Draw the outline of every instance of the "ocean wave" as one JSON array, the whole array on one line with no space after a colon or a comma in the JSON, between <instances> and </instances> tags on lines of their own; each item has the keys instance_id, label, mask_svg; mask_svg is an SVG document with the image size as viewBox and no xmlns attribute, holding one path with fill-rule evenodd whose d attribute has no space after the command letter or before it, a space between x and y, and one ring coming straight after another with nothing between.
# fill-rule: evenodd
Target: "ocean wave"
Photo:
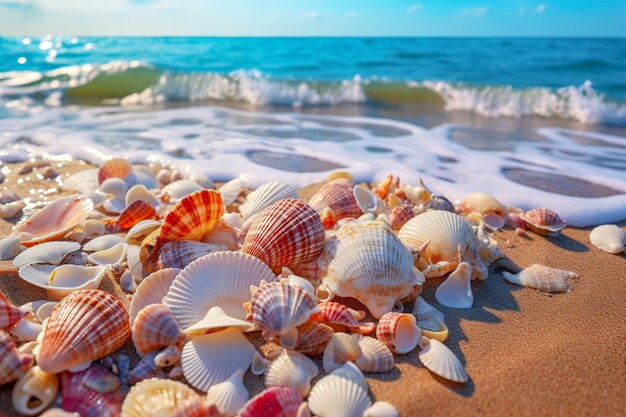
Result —
<instances>
[{"instance_id":1,"label":"ocean wave","mask_svg":"<svg viewBox=\"0 0 626 417\"><path fill-rule=\"evenodd\" d=\"M80 104L111 104L128 106L183 101L243 102L255 106L273 105L298 107L309 106L332 106L344 103L358 103L373 102L416 106L430 110L468 111L489 117L512 117L535 116L576 120L585 124L599 124L626 125L626 104L610 101L594 90L589 80L579 86L569 86L557 89L542 87L520 89L509 86L475 86L444 81L394 81L375 78L363 80L358 76L340 82L304 80L278 79L254 70L238 70L225 74L212 72L198 73L184 73L163 70L145 62L135 61L115 61L105 64L91 64L65 67L43 73L28 71L16 71L0 73L0 103L15 107L15 102L24 99L42 101L47 105Z\"/></svg>"}]
</instances>

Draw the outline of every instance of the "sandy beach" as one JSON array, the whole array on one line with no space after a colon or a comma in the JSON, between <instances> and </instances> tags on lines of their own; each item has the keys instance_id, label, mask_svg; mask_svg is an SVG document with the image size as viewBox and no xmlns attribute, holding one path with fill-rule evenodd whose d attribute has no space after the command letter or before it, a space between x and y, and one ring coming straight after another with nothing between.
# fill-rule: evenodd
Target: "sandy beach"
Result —
<instances>
[{"instance_id":1,"label":"sandy beach","mask_svg":"<svg viewBox=\"0 0 626 417\"><path fill-rule=\"evenodd\" d=\"M443 279L429 279L424 286L423 298L444 313L450 334L446 343L465 365L470 381L465 384L450 383L426 370L418 359L417 351L395 358L396 367L392 372L381 374L366 374L372 399L388 401L396 406L403 417L464 415L469 416L622 416L626 405L623 393L626 368L626 284L626 256L608 254L592 246L588 240L589 230L567 227L558 238L543 237L530 232L527 237L519 236L509 229L494 234L505 256L491 265L487 281L472 281L474 304L472 308L459 310L442 306L435 301L434 292ZM575 272L580 276L572 281L573 290L569 293L552 295L510 284L502 278L502 270L516 272L535 263ZM22 281L9 260L0 263L0 289L16 306L45 297L45 292ZM0 188L14 190L21 197L28 195L31 189L46 189L55 185L54 181L37 178L18 184L15 172L21 164L8 164L12 171ZM16 415L11 408L10 393L13 383L0 388L0 416L9 417ZM106 277L99 288L116 296L128 306L128 297L111 277ZM246 383L252 396L263 389L263 380L248 373ZM86 166L72 161L56 168L65 176ZM10 234L13 223L0 219L0 237ZM130 341L123 350L136 362L137 356ZM264 341L258 334L252 338L255 345L260 348ZM314 186L300 192L304 199L314 191ZM52 198L67 195L61 191Z\"/></svg>"}]
</instances>

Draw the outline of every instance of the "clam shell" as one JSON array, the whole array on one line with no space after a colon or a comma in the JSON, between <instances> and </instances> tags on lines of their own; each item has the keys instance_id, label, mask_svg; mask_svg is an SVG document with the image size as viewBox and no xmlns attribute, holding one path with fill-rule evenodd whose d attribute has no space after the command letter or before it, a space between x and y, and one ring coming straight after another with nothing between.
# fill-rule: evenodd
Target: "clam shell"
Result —
<instances>
[{"instance_id":1,"label":"clam shell","mask_svg":"<svg viewBox=\"0 0 626 417\"><path fill-rule=\"evenodd\" d=\"M0 329L0 386L8 382L10 382L20 378L27 373L34 363L34 357L30 354L18 352L14 342L8 334Z\"/></svg>"},{"instance_id":2,"label":"clam shell","mask_svg":"<svg viewBox=\"0 0 626 417\"><path fill-rule=\"evenodd\" d=\"M212 307L219 307L230 317L241 320L245 320L246 312L242 304L250 299L249 289L251 285L259 286L262 280L273 281L275 277L271 270L259 260L251 256L238 252L217 252L203 257L191 263L176 277L166 297L166 303L173 312L182 328L186 329L203 320Z\"/></svg>"},{"instance_id":3,"label":"clam shell","mask_svg":"<svg viewBox=\"0 0 626 417\"><path fill-rule=\"evenodd\" d=\"M435 293L435 298L439 303L448 307L459 308L471 308L473 304L473 296L470 283L471 279L472 268L467 262L461 262L453 273L451 273L448 277L437 289Z\"/></svg>"},{"instance_id":4,"label":"clam shell","mask_svg":"<svg viewBox=\"0 0 626 417\"><path fill-rule=\"evenodd\" d=\"M65 298L54 308L44 328L41 350L38 358L39 366L46 372L57 373L103 357L115 351L123 345L130 336L130 328L128 315L122 303L106 292L95 290L85 290L72 293Z\"/></svg>"},{"instance_id":5,"label":"clam shell","mask_svg":"<svg viewBox=\"0 0 626 417\"><path fill-rule=\"evenodd\" d=\"M38 340L37 339L42 330L42 325L26 318L19 321L10 331L11 336L19 343L20 343Z\"/></svg>"},{"instance_id":6,"label":"clam shell","mask_svg":"<svg viewBox=\"0 0 626 417\"><path fill-rule=\"evenodd\" d=\"M125 204L127 207L137 201L143 201L153 207L159 206L160 204L159 200L152 194L151 194L144 184L136 184L129 189L125 196Z\"/></svg>"},{"instance_id":7,"label":"clam shell","mask_svg":"<svg viewBox=\"0 0 626 417\"><path fill-rule=\"evenodd\" d=\"M281 200L288 199L299 199L296 189L284 182L278 181L272 181L262 185L248 195L246 201L238 208L244 219L249 219L273 204Z\"/></svg>"},{"instance_id":8,"label":"clam shell","mask_svg":"<svg viewBox=\"0 0 626 417\"><path fill-rule=\"evenodd\" d=\"M33 416L41 414L45 409L49 407L54 400L58 392L59 384L56 375L47 373L41 370L38 366L34 366L14 385L12 392L12 403L13 407L20 415Z\"/></svg>"},{"instance_id":9,"label":"clam shell","mask_svg":"<svg viewBox=\"0 0 626 417\"><path fill-rule=\"evenodd\" d=\"M445 324L445 319L444 315L429 304L420 297L417 297L412 313L415 317L417 326L421 329L422 333L429 338L435 338L442 342L447 338L448 330Z\"/></svg>"},{"instance_id":10,"label":"clam shell","mask_svg":"<svg viewBox=\"0 0 626 417\"><path fill-rule=\"evenodd\" d=\"M161 246L159 253L159 257L158 266L164 268L184 268L192 262L201 257L214 252L224 251L228 248L223 245L210 244L188 240L181 240L166 243Z\"/></svg>"},{"instance_id":11,"label":"clam shell","mask_svg":"<svg viewBox=\"0 0 626 417\"><path fill-rule=\"evenodd\" d=\"M364 413L371 405L371 401L368 395L367 390L352 380L333 374L331 374L319 380L313 387L308 399L309 407L312 413L320 417L362 417Z\"/></svg>"},{"instance_id":12,"label":"clam shell","mask_svg":"<svg viewBox=\"0 0 626 417\"><path fill-rule=\"evenodd\" d=\"M84 195L88 196L93 193L99 188L100 184L98 181L98 169L88 169L86 170L80 171L70 176L63 181L63 187L74 190Z\"/></svg>"},{"instance_id":13,"label":"clam shell","mask_svg":"<svg viewBox=\"0 0 626 417\"><path fill-rule=\"evenodd\" d=\"M145 380L132 387L125 399L122 406L122 415L125 417L153 417L157 415L169 415L173 411L187 400L199 397L193 390L183 383L175 381L157 378Z\"/></svg>"},{"instance_id":14,"label":"clam shell","mask_svg":"<svg viewBox=\"0 0 626 417\"><path fill-rule=\"evenodd\" d=\"M237 328L230 328L221 331L199 336L193 336L189 342L184 346L181 358L182 366L185 378L192 386L202 391L206 391L212 386L228 379L235 371L240 370L246 371L251 364L256 350Z\"/></svg>"},{"instance_id":15,"label":"clam shell","mask_svg":"<svg viewBox=\"0 0 626 417\"><path fill-rule=\"evenodd\" d=\"M506 213L506 208L496 199L491 195L485 192L474 192L467 195L461 203L459 207L459 211L464 214L477 213L484 215L488 213L494 213L502 218Z\"/></svg>"},{"instance_id":16,"label":"clam shell","mask_svg":"<svg viewBox=\"0 0 626 417\"><path fill-rule=\"evenodd\" d=\"M391 404L387 402L383 401L377 401L370 407L364 412L363 417L400 417L400 415L396 408Z\"/></svg>"},{"instance_id":17,"label":"clam shell","mask_svg":"<svg viewBox=\"0 0 626 417\"><path fill-rule=\"evenodd\" d=\"M329 326L311 321L309 321L298 327L297 341L294 349L307 355L313 356L317 356L323 353L328 342L334 333L334 330Z\"/></svg>"},{"instance_id":18,"label":"clam shell","mask_svg":"<svg viewBox=\"0 0 626 417\"><path fill-rule=\"evenodd\" d=\"M152 219L155 217L156 213L155 209L148 203L142 200L137 200L129 205L124 209L115 223L119 230L128 230L138 223L144 220Z\"/></svg>"},{"instance_id":19,"label":"clam shell","mask_svg":"<svg viewBox=\"0 0 626 417\"><path fill-rule=\"evenodd\" d=\"M277 386L294 388L304 399L308 395L311 385L311 381L319 372L317 365L310 359L303 354L299 352L291 350L283 349L281 353L273 359L267 368L265 378L265 383L266 387Z\"/></svg>"},{"instance_id":20,"label":"clam shell","mask_svg":"<svg viewBox=\"0 0 626 417\"><path fill-rule=\"evenodd\" d=\"M353 188L354 197L359 207L363 213L373 213L377 211L380 207L381 203L378 197L372 192L358 185Z\"/></svg>"},{"instance_id":21,"label":"clam shell","mask_svg":"<svg viewBox=\"0 0 626 417\"><path fill-rule=\"evenodd\" d=\"M161 304L166 296L174 280L181 270L173 268L168 268L152 273L141 282L133 295L130 305L129 314L130 324L132 325L138 313L146 307L153 304Z\"/></svg>"},{"instance_id":22,"label":"clam shell","mask_svg":"<svg viewBox=\"0 0 626 417\"><path fill-rule=\"evenodd\" d=\"M61 405L64 410L77 412L82 417L114 417L119 416L124 395L122 391L118 389L119 383L111 385L110 381L117 381L117 377L104 368L98 365L93 365L84 371L74 373L70 372L64 372L61 376Z\"/></svg>"},{"instance_id":23,"label":"clam shell","mask_svg":"<svg viewBox=\"0 0 626 417\"><path fill-rule=\"evenodd\" d=\"M540 234L556 234L566 227L566 223L554 211L544 208L536 208L521 214L520 217L530 229Z\"/></svg>"},{"instance_id":24,"label":"clam shell","mask_svg":"<svg viewBox=\"0 0 626 417\"><path fill-rule=\"evenodd\" d=\"M305 409L306 405L303 403L299 393L292 388L288 387L270 387L260 393L248 401L240 411L237 417L260 417L270 415L274 417L296 417L307 416Z\"/></svg>"},{"instance_id":25,"label":"clam shell","mask_svg":"<svg viewBox=\"0 0 626 417\"><path fill-rule=\"evenodd\" d=\"M21 244L19 236L11 236L0 239L0 260L10 260L17 256L24 248Z\"/></svg>"},{"instance_id":26,"label":"clam shell","mask_svg":"<svg viewBox=\"0 0 626 417\"><path fill-rule=\"evenodd\" d=\"M425 367L434 373L448 380L463 383L467 382L469 378L461 363L451 350L442 343L437 340L431 340L422 336L419 343L421 350L419 353L419 357Z\"/></svg>"},{"instance_id":27,"label":"clam shell","mask_svg":"<svg viewBox=\"0 0 626 417\"><path fill-rule=\"evenodd\" d=\"M316 193L312 196L308 204L315 210L320 212L327 207L334 212L336 220L349 217L357 218L363 213L357 203L353 190L353 184L351 180L345 179L337 179L326 184Z\"/></svg>"},{"instance_id":28,"label":"clam shell","mask_svg":"<svg viewBox=\"0 0 626 417\"><path fill-rule=\"evenodd\" d=\"M12 305L8 299L0 292L0 330L4 330L7 331L17 324L20 320L28 315L28 311L16 307Z\"/></svg>"},{"instance_id":29,"label":"clam shell","mask_svg":"<svg viewBox=\"0 0 626 417\"><path fill-rule=\"evenodd\" d=\"M74 196L57 200L37 212L26 221L19 224L14 228L14 233L19 235L22 245L29 247L45 242L61 238L86 219L93 209L93 203L90 199L83 196Z\"/></svg>"},{"instance_id":30,"label":"clam shell","mask_svg":"<svg viewBox=\"0 0 626 417\"><path fill-rule=\"evenodd\" d=\"M205 188L193 181L185 180L179 180L171 183L162 188L161 197L164 201L172 203L176 203L181 199L193 193L204 189Z\"/></svg>"},{"instance_id":31,"label":"clam shell","mask_svg":"<svg viewBox=\"0 0 626 417\"><path fill-rule=\"evenodd\" d=\"M264 210L254 218L246 235L241 251L259 258L277 273L285 266L292 268L315 259L321 253L324 242L325 232L319 214L300 200L290 199L285 199L275 203Z\"/></svg>"},{"instance_id":32,"label":"clam shell","mask_svg":"<svg viewBox=\"0 0 626 417\"><path fill-rule=\"evenodd\" d=\"M57 241L53 242L47 242L27 249L17 256L13 261L13 266L19 268L26 265L43 263L52 264L60 264L68 253L80 250L80 244L76 242L68 242Z\"/></svg>"},{"instance_id":33,"label":"clam shell","mask_svg":"<svg viewBox=\"0 0 626 417\"><path fill-rule=\"evenodd\" d=\"M365 315L365 311L355 311L342 304L330 301L328 302L318 304L319 312L318 312L311 316L311 320L329 325L331 327L337 331L345 331L346 328L355 333L370 333L375 329L375 325L372 323L368 323L362 326L359 322Z\"/></svg>"},{"instance_id":34,"label":"clam shell","mask_svg":"<svg viewBox=\"0 0 626 417\"><path fill-rule=\"evenodd\" d=\"M419 328L416 324L416 319L412 314L408 314L395 312L390 312L381 317L376 328L376 334L377 338L390 348L394 352L398 354L405 354L414 350L418 343L421 333Z\"/></svg>"},{"instance_id":35,"label":"clam shell","mask_svg":"<svg viewBox=\"0 0 626 417\"><path fill-rule=\"evenodd\" d=\"M391 209L389 216L389 226L394 230L400 229L407 222L415 216L414 206L410 204L400 204Z\"/></svg>"},{"instance_id":36,"label":"clam shell","mask_svg":"<svg viewBox=\"0 0 626 417\"><path fill-rule=\"evenodd\" d=\"M124 238L117 235L110 234L97 237L91 240L83 245L83 250L87 252L99 252L104 251L113 247L121 243L125 242Z\"/></svg>"},{"instance_id":37,"label":"clam shell","mask_svg":"<svg viewBox=\"0 0 626 417\"><path fill-rule=\"evenodd\" d=\"M102 193L109 194L115 197L119 201L124 201L126 193L128 189L128 184L121 178L109 178L101 183L99 190Z\"/></svg>"},{"instance_id":38,"label":"clam shell","mask_svg":"<svg viewBox=\"0 0 626 417\"><path fill-rule=\"evenodd\" d=\"M511 283L539 290L541 291L554 293L559 292L567 292L571 291L571 287L569 283L569 279L579 277L576 273L568 271L552 268L538 264L534 264L517 274L512 274L503 270L503 275L506 280Z\"/></svg>"},{"instance_id":39,"label":"clam shell","mask_svg":"<svg viewBox=\"0 0 626 417\"><path fill-rule=\"evenodd\" d=\"M615 254L624 252L626 243L626 230L616 225L602 225L594 228L590 233L589 238L591 243L596 247L606 252Z\"/></svg>"},{"instance_id":40,"label":"clam shell","mask_svg":"<svg viewBox=\"0 0 626 417\"><path fill-rule=\"evenodd\" d=\"M220 412L227 416L234 416L245 404L249 398L249 394L244 384L243 379L245 372L241 368L232 374L227 380L218 384L212 386L208 391L206 397L206 403L215 404Z\"/></svg>"},{"instance_id":41,"label":"clam shell","mask_svg":"<svg viewBox=\"0 0 626 417\"><path fill-rule=\"evenodd\" d=\"M161 304L152 304L141 310L133 322L132 331L132 339L135 346L140 355L145 355L153 351L170 346L177 346L181 347L188 339L180 327L171 311L165 306Z\"/></svg>"},{"instance_id":42,"label":"clam shell","mask_svg":"<svg viewBox=\"0 0 626 417\"><path fill-rule=\"evenodd\" d=\"M391 351L384 343L379 340L372 337L356 334L351 336L357 340L362 351L362 355L354 361L357 367L364 372L369 372L374 373L391 371L394 367L394 359Z\"/></svg>"},{"instance_id":43,"label":"clam shell","mask_svg":"<svg viewBox=\"0 0 626 417\"><path fill-rule=\"evenodd\" d=\"M89 267L68 264L59 266L42 264L40 265L28 265L19 269L18 273L21 278L33 285L45 289L49 297L56 300L60 300L70 294L77 291L98 288L98 287L106 272L106 268L101 266Z\"/></svg>"},{"instance_id":44,"label":"clam shell","mask_svg":"<svg viewBox=\"0 0 626 417\"><path fill-rule=\"evenodd\" d=\"M125 179L130 187L137 185L143 185L148 189L152 189L157 188L158 184L155 176L150 167L144 166L134 166L132 171Z\"/></svg>"},{"instance_id":45,"label":"clam shell","mask_svg":"<svg viewBox=\"0 0 626 417\"><path fill-rule=\"evenodd\" d=\"M243 186L243 182L238 178L236 178L226 183L218 190L223 198L225 208L228 207L235 202L241 192Z\"/></svg>"},{"instance_id":46,"label":"clam shell","mask_svg":"<svg viewBox=\"0 0 626 417\"><path fill-rule=\"evenodd\" d=\"M127 243L120 243L112 247L103 251L99 251L89 255L88 260L93 264L102 266L107 265L120 265L126 261L127 249Z\"/></svg>"},{"instance_id":47,"label":"clam shell","mask_svg":"<svg viewBox=\"0 0 626 417\"><path fill-rule=\"evenodd\" d=\"M323 360L323 368L325 372L330 373L345 363L354 361L361 357L363 353L357 340L349 335L344 333L335 333L328 343L324 351Z\"/></svg>"},{"instance_id":48,"label":"clam shell","mask_svg":"<svg viewBox=\"0 0 626 417\"><path fill-rule=\"evenodd\" d=\"M125 159L119 158L108 159L99 169L98 172L98 181L101 185L107 178L120 178L124 179L132 172L133 168L129 161Z\"/></svg>"},{"instance_id":49,"label":"clam shell","mask_svg":"<svg viewBox=\"0 0 626 417\"><path fill-rule=\"evenodd\" d=\"M143 220L134 225L127 233L125 237L126 242L133 244L140 245L144 238L152 232L160 227L161 223L155 220L147 219L148 220Z\"/></svg>"}]
</instances>

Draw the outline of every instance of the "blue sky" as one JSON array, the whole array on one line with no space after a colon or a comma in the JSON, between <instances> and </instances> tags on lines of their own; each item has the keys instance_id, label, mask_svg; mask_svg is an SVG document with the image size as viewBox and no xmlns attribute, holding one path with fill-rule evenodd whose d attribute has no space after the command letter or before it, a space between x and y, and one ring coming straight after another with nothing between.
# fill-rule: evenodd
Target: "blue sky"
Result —
<instances>
[{"instance_id":1,"label":"blue sky","mask_svg":"<svg viewBox=\"0 0 626 417\"><path fill-rule=\"evenodd\" d=\"M537 1L515 0L433 0L427 1L407 0L132 0L0 0L0 35L129 35L294 36L557 36L626 36L626 0L541 0Z\"/></svg>"}]
</instances>

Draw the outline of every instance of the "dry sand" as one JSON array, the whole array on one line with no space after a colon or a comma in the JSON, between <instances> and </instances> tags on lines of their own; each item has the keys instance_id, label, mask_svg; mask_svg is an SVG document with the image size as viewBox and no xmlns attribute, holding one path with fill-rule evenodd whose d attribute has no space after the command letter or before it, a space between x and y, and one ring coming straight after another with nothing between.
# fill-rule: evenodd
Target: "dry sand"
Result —
<instances>
[{"instance_id":1,"label":"dry sand","mask_svg":"<svg viewBox=\"0 0 626 417\"><path fill-rule=\"evenodd\" d=\"M546 238L530 233L528 238L519 237L512 231L497 232L496 237L506 256L491 267L487 281L471 283L475 299L473 308L458 310L441 306L434 300L434 291L442 279L428 280L423 293L424 299L445 313L450 335L446 343L463 361L471 380L464 385L451 383L431 373L421 365L416 351L404 356L396 356L396 369L386 374L366 374L373 399L389 401L397 407L403 417L416 416L623 416L626 410L626 256L607 254L588 244L588 230L567 228L558 238ZM568 294L551 295L506 283L499 271L506 270L516 271L536 263L573 271L580 276L573 281L573 291ZM45 292L20 280L10 262L0 262L0 290L17 305L45 297ZM10 383L0 389L0 415L13 416L10 401ZM126 296L108 276L100 287L127 301ZM246 380L252 396L262 389L262 379L248 374ZM10 234L11 223L0 220L0 235ZM5 184L15 189L14 178L10 177ZM133 346L127 345L125 351L132 355ZM253 341L258 346L262 343L257 336Z\"/></svg>"}]
</instances>

